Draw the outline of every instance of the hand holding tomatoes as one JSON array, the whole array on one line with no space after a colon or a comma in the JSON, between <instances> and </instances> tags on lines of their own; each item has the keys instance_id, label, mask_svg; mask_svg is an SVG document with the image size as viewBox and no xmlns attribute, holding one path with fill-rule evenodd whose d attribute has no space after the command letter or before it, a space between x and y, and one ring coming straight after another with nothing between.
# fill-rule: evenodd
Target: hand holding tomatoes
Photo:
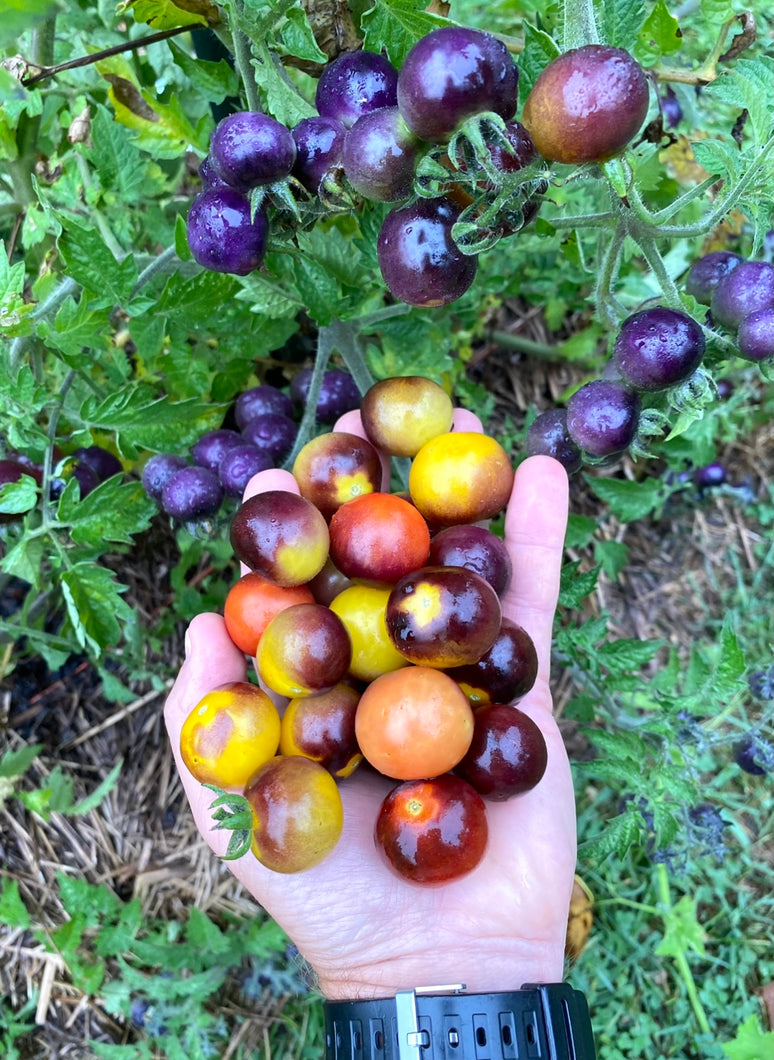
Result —
<instances>
[{"instance_id":1,"label":"hand holding tomatoes","mask_svg":"<svg viewBox=\"0 0 774 1060\"><path fill-rule=\"evenodd\" d=\"M561 978L568 903L575 865L575 824L572 785L562 740L551 714L548 672L552 624L559 579L567 505L567 476L558 462L546 457L531 457L517 471L505 523L505 541L513 574L500 600L504 617L530 633L537 654L537 678L518 706L540 729L548 749L545 772L535 793L504 802L487 803L488 841L476 871L444 885L441 890L396 885L373 841L374 823L386 796L396 783L362 767L338 786L343 809L343 835L331 854L311 870L290 876L271 871L252 856L231 863L232 871L293 939L318 976L322 991L329 997L384 995L411 984L446 981L450 974L473 990L519 988L524 981L551 981ZM193 779L179 759L179 735L185 717L214 684L245 680L245 657L230 639L220 616L200 615L189 628L187 659L166 706L166 722L197 824L214 851L223 854L228 836L213 829L210 808L212 794ZM271 470L252 482L251 490L294 489L291 475ZM454 429L481 430L470 414L456 411ZM363 433L356 414L349 414L336 428Z\"/></svg>"}]
</instances>

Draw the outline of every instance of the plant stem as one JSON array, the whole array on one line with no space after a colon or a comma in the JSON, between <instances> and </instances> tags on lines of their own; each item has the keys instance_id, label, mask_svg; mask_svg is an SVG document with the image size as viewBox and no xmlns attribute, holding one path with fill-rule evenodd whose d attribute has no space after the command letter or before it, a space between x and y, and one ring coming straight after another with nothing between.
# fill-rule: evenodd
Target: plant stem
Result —
<instances>
[{"instance_id":1,"label":"plant stem","mask_svg":"<svg viewBox=\"0 0 774 1060\"><path fill-rule=\"evenodd\" d=\"M599 43L599 37L593 4L593 0L564 0L563 42L565 51L586 45Z\"/></svg>"},{"instance_id":2,"label":"plant stem","mask_svg":"<svg viewBox=\"0 0 774 1060\"><path fill-rule=\"evenodd\" d=\"M375 381L373 376L368 368L358 340L356 332L352 324L336 320L329 326L334 345L341 355L361 394L365 394Z\"/></svg>"},{"instance_id":3,"label":"plant stem","mask_svg":"<svg viewBox=\"0 0 774 1060\"><path fill-rule=\"evenodd\" d=\"M318 334L317 350L305 406L293 447L283 466L285 470L291 470L298 454L305 444L310 440L313 435L317 424L316 411L324 375L334 347L333 338L330 327L320 327Z\"/></svg>"},{"instance_id":4,"label":"plant stem","mask_svg":"<svg viewBox=\"0 0 774 1060\"><path fill-rule=\"evenodd\" d=\"M694 977L684 949L680 949L677 953L673 955L687 991L692 1008L702 1033L708 1036L711 1034L711 1027L701 1001ZM667 869L664 863L656 864L656 877L659 902L663 909L662 916L667 923L673 908L671 899Z\"/></svg>"},{"instance_id":5,"label":"plant stem","mask_svg":"<svg viewBox=\"0 0 774 1060\"><path fill-rule=\"evenodd\" d=\"M641 237L636 240L651 269L657 277L666 301L673 309L682 309L682 300L674 282L667 270L655 240L651 237Z\"/></svg>"},{"instance_id":6,"label":"plant stem","mask_svg":"<svg viewBox=\"0 0 774 1060\"><path fill-rule=\"evenodd\" d=\"M82 67L93 64L111 56L140 49L191 30L192 26L184 26L166 30L140 38L132 40L56 65L50 65L41 61L37 60L30 64L39 68L37 73L29 77L22 79L22 86L30 87L61 72Z\"/></svg>"},{"instance_id":7,"label":"plant stem","mask_svg":"<svg viewBox=\"0 0 774 1060\"><path fill-rule=\"evenodd\" d=\"M616 313L611 310L612 294L612 281L616 272L626 235L626 231L623 225L615 226L613 234L603 256L601 267L595 291L595 302L599 318L612 327L616 327L618 323Z\"/></svg>"},{"instance_id":8,"label":"plant stem","mask_svg":"<svg viewBox=\"0 0 774 1060\"><path fill-rule=\"evenodd\" d=\"M139 275L130 295L129 300L131 302L139 291L176 256L176 250L173 244L167 248L145 267Z\"/></svg>"},{"instance_id":9,"label":"plant stem","mask_svg":"<svg viewBox=\"0 0 774 1060\"><path fill-rule=\"evenodd\" d=\"M77 290L78 285L71 277L65 277L44 301L39 304L30 316L33 321L39 320L55 313L68 297ZM15 372L20 366L24 352L31 340L32 336L25 336L14 339L11 345L9 358L11 371Z\"/></svg>"},{"instance_id":10,"label":"plant stem","mask_svg":"<svg viewBox=\"0 0 774 1060\"><path fill-rule=\"evenodd\" d=\"M243 83L248 110L257 111L261 109L253 65L253 54L250 40L239 25L244 9L244 0L234 0L234 9L237 16L232 30L233 36L234 56L235 66Z\"/></svg>"},{"instance_id":11,"label":"plant stem","mask_svg":"<svg viewBox=\"0 0 774 1060\"><path fill-rule=\"evenodd\" d=\"M556 361L563 359L561 351L558 347L540 343L510 332L495 329L484 333L484 338L503 347L511 348L543 360Z\"/></svg>"}]
</instances>

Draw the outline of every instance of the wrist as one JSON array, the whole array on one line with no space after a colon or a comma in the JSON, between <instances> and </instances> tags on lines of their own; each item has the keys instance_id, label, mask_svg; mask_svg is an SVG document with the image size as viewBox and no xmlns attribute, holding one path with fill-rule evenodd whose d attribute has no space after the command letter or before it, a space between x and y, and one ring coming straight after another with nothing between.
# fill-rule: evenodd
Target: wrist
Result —
<instances>
[{"instance_id":1,"label":"wrist","mask_svg":"<svg viewBox=\"0 0 774 1060\"><path fill-rule=\"evenodd\" d=\"M316 967L318 987L326 1000L332 1001L394 997L397 992L440 983L465 983L467 991L473 993L488 993L519 990L524 983L557 983L563 979L565 958L563 942L526 943L522 940L499 940L489 946L482 940L470 946L454 950L431 948L407 955L376 957L369 951L369 961L361 963L351 961L336 967Z\"/></svg>"}]
</instances>

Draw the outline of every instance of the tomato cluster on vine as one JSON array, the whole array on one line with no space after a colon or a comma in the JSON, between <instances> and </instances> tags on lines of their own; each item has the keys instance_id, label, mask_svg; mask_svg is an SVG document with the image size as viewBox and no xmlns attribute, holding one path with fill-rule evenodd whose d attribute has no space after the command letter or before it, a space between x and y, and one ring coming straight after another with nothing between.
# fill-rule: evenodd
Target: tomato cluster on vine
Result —
<instances>
[{"instance_id":1,"label":"tomato cluster on vine","mask_svg":"<svg viewBox=\"0 0 774 1060\"><path fill-rule=\"evenodd\" d=\"M260 687L244 682L213 690L190 712L181 737L182 758L197 780L228 790L216 806L223 818L237 804L238 854L249 848L262 864L279 872L297 872L319 863L337 845L344 823L339 787L358 767L375 771L393 782L374 823L374 839L389 865L404 879L425 884L445 882L473 870L483 856L487 838L486 800L499 801L532 790L547 766L546 744L538 725L514 704L531 689L537 677L537 653L528 632L503 615L501 600L514 574L505 542L482 522L500 514L509 500L515 472L499 442L484 434L452 430L453 404L442 387L420 376L377 382L364 396L360 414L365 436L337 430L314 438L301 448L291 470L298 490L272 489L246 497L233 516L230 536L234 554L246 570L228 593L223 611L226 629L237 648L254 659ZM383 490L384 457L409 457L408 491L392 493Z\"/></svg>"},{"instance_id":2,"label":"tomato cluster on vine","mask_svg":"<svg viewBox=\"0 0 774 1060\"><path fill-rule=\"evenodd\" d=\"M323 70L316 87L316 114L289 128L262 112L242 111L223 118L212 133L209 154L200 167L203 189L190 208L187 225L188 241L195 260L208 269L246 275L263 264L273 225L309 224L329 212L356 209L364 201L395 204L383 220L376 247L382 277L394 297L413 306L442 306L459 298L475 279L478 254L533 220L548 186L544 171L548 161L571 163L602 161L622 150L642 124L648 105L648 83L638 63L624 50L595 44L569 51L548 65L527 96L522 123L516 120L519 70L503 42L487 32L456 25L433 30L413 45L399 70L383 55L363 50L342 54Z\"/></svg>"}]
</instances>

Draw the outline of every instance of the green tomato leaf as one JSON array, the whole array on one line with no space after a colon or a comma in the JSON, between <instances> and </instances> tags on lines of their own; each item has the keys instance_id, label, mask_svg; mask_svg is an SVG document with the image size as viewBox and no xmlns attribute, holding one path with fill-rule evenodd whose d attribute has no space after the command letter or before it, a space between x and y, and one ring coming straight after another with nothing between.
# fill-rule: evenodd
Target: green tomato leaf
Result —
<instances>
[{"instance_id":1,"label":"green tomato leaf","mask_svg":"<svg viewBox=\"0 0 774 1060\"><path fill-rule=\"evenodd\" d=\"M146 200L150 189L149 162L141 156L126 127L113 120L107 107L97 106L92 118L90 146L81 145L82 151L96 170L103 193L109 189L118 193L123 202L130 203Z\"/></svg>"},{"instance_id":2,"label":"green tomato leaf","mask_svg":"<svg viewBox=\"0 0 774 1060\"><path fill-rule=\"evenodd\" d=\"M734 18L735 12L735 8L732 0L700 0L699 16L701 20L716 24L724 23Z\"/></svg>"},{"instance_id":3,"label":"green tomato leaf","mask_svg":"<svg viewBox=\"0 0 774 1060\"><path fill-rule=\"evenodd\" d=\"M78 642L83 649L94 655L101 655L104 650L119 643L123 625L131 619L131 610L120 594L126 590L125 586L119 584L113 571L84 560L61 573L61 585L68 616Z\"/></svg>"},{"instance_id":4,"label":"green tomato leaf","mask_svg":"<svg viewBox=\"0 0 774 1060\"><path fill-rule=\"evenodd\" d=\"M434 29L451 24L450 20L426 11L426 0L375 0L375 4L363 14L361 22L364 33L364 49L378 52L384 49L393 65L400 68L408 52L419 39Z\"/></svg>"},{"instance_id":5,"label":"green tomato leaf","mask_svg":"<svg viewBox=\"0 0 774 1060\"><path fill-rule=\"evenodd\" d=\"M774 1031L764 1031L757 1015L753 1014L741 1024L733 1040L721 1044L724 1054L732 1060L759 1060L763 1057L774 1055Z\"/></svg>"},{"instance_id":6,"label":"green tomato leaf","mask_svg":"<svg viewBox=\"0 0 774 1060\"><path fill-rule=\"evenodd\" d=\"M65 491L58 507L58 519L71 525L70 535L75 544L99 546L102 541L131 544L133 540L133 535L147 529L156 510L154 503L148 498L139 482L122 482L120 476L115 476L102 483L82 499L74 501L71 493Z\"/></svg>"},{"instance_id":7,"label":"green tomato leaf","mask_svg":"<svg viewBox=\"0 0 774 1060\"><path fill-rule=\"evenodd\" d=\"M311 62L324 63L328 62L328 57L319 47L312 31L306 12L299 2L286 11L285 21L280 28L280 37L287 51L292 55Z\"/></svg>"},{"instance_id":8,"label":"green tomato leaf","mask_svg":"<svg viewBox=\"0 0 774 1060\"><path fill-rule=\"evenodd\" d=\"M708 86L706 92L715 98L742 110L747 110L749 116L746 127L752 131L756 145L762 146L768 142L774 132L774 112L770 103L774 95L774 59L769 56L762 56L756 59L738 59L733 68L724 70L717 79Z\"/></svg>"},{"instance_id":9,"label":"green tomato leaf","mask_svg":"<svg viewBox=\"0 0 774 1060\"><path fill-rule=\"evenodd\" d=\"M225 60L213 62L193 57L175 41L170 41L171 49L175 64L183 71L187 79L208 101L219 103L229 96L237 97L241 88L238 76Z\"/></svg>"},{"instance_id":10,"label":"green tomato leaf","mask_svg":"<svg viewBox=\"0 0 774 1060\"><path fill-rule=\"evenodd\" d=\"M0 47L4 48L12 45L19 46L18 38L27 30L33 27L49 14L54 8L60 6L53 0L4 0L2 11L2 20L0 20Z\"/></svg>"},{"instance_id":11,"label":"green tomato leaf","mask_svg":"<svg viewBox=\"0 0 774 1060\"><path fill-rule=\"evenodd\" d=\"M64 230L59 240L59 249L71 277L95 296L89 308L111 307L127 303L138 276L133 256L128 255L121 261L117 260L110 249L106 246L98 229L74 219L61 216Z\"/></svg>"},{"instance_id":12,"label":"green tomato leaf","mask_svg":"<svg viewBox=\"0 0 774 1060\"><path fill-rule=\"evenodd\" d=\"M29 475L23 474L18 481L3 484L0 488L0 513L12 515L25 513L33 508L37 501L37 482Z\"/></svg>"},{"instance_id":13,"label":"green tomato leaf","mask_svg":"<svg viewBox=\"0 0 774 1060\"><path fill-rule=\"evenodd\" d=\"M3 879L0 894L0 922L9 927L24 930L30 928L32 921L31 917L20 894L18 881L14 879Z\"/></svg>"},{"instance_id":14,"label":"green tomato leaf","mask_svg":"<svg viewBox=\"0 0 774 1060\"><path fill-rule=\"evenodd\" d=\"M635 57L643 66L653 66L665 55L669 55L679 50L682 45L682 34L678 21L671 13L663 0L659 0L645 21L638 35L634 50Z\"/></svg>"},{"instance_id":15,"label":"green tomato leaf","mask_svg":"<svg viewBox=\"0 0 774 1060\"><path fill-rule=\"evenodd\" d=\"M542 70L555 58L561 53L558 45L550 35L525 21L524 26L524 49L519 58L518 64L519 70L519 97L522 105Z\"/></svg>"},{"instance_id":16,"label":"green tomato leaf","mask_svg":"<svg viewBox=\"0 0 774 1060\"><path fill-rule=\"evenodd\" d=\"M605 43L629 49L631 48L632 41L636 39L645 19L646 6L643 0L596 0L595 4L600 37Z\"/></svg>"},{"instance_id":17,"label":"green tomato leaf","mask_svg":"<svg viewBox=\"0 0 774 1060\"><path fill-rule=\"evenodd\" d=\"M130 10L136 21L147 23L156 31L160 31L184 26L215 25L221 21L216 6L207 0L124 0L115 7L118 15Z\"/></svg>"},{"instance_id":18,"label":"green tomato leaf","mask_svg":"<svg viewBox=\"0 0 774 1060\"><path fill-rule=\"evenodd\" d=\"M585 476L588 483L596 495L609 506L612 513L623 523L629 523L646 517L653 512L658 510L665 496L663 484L657 480L632 481L608 478L596 478L592 476Z\"/></svg>"},{"instance_id":19,"label":"green tomato leaf","mask_svg":"<svg viewBox=\"0 0 774 1060\"><path fill-rule=\"evenodd\" d=\"M267 112L277 120L291 128L303 119L315 115L316 111L313 105L301 95L282 69L274 54L263 41L253 41L252 47L254 56L252 63L255 72L256 82L264 99Z\"/></svg>"}]
</instances>

